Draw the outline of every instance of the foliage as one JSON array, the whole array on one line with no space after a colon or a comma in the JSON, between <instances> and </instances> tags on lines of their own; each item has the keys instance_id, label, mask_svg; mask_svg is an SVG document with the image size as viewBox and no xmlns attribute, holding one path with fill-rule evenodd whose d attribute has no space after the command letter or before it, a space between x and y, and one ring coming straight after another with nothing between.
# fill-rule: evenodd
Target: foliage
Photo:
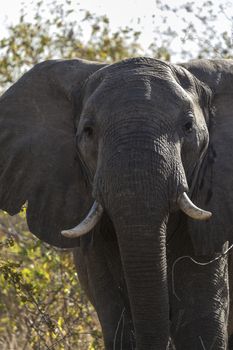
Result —
<instances>
[{"instance_id":1,"label":"foliage","mask_svg":"<svg viewBox=\"0 0 233 350\"><path fill-rule=\"evenodd\" d=\"M98 322L94 311L82 291L78 282L76 272L73 265L70 253L56 250L29 236L23 215L10 219L6 213L1 216L1 226L9 238L2 239L0 247L1 255L0 266L0 346L2 350L31 349L40 350L49 349L102 349L102 344Z\"/></svg>"},{"instance_id":2,"label":"foliage","mask_svg":"<svg viewBox=\"0 0 233 350\"><path fill-rule=\"evenodd\" d=\"M8 26L8 36L0 39L0 84L2 85L13 82L29 68L42 60L58 58L65 58L70 59L78 57L93 60L112 62L118 60L138 54L139 50L138 38L140 33L128 27L119 29L118 31L112 32L110 28L109 20L105 15L101 16L97 16L81 9L76 13L69 0L67 0L61 4L55 0L47 6L47 16L44 15L45 10L42 1L39 1L36 6L33 18L28 20L26 12L22 9L18 24ZM81 18L78 22L76 17Z\"/></svg>"},{"instance_id":3,"label":"foliage","mask_svg":"<svg viewBox=\"0 0 233 350\"><path fill-rule=\"evenodd\" d=\"M154 19L154 41L145 53L139 45L140 31L127 27L112 31L109 20L105 15L98 16L80 8L76 10L70 0L63 1L62 5L58 0L52 0L50 3L46 2L47 8L45 12L45 2L40 1L36 4L32 18L28 17L25 8L22 8L18 23L14 25L9 25L7 35L0 38L0 86L3 91L28 69L40 61L53 58L81 58L111 62L136 55L148 55L170 61L174 57L182 60L198 57L230 57L232 53L231 34L225 31L219 32L215 27L216 17L221 16L232 23L227 16L228 2L217 7L209 0L203 2L202 7L192 0L181 5L168 5L164 0L156 0L157 12L151 15ZM74 349L87 350L103 348L98 321L92 306L88 303L80 287L70 253L56 250L38 241L29 234L25 221L25 210L11 219L6 213L0 213L0 347L4 350ZM179 23L176 29L171 23Z\"/></svg>"},{"instance_id":4,"label":"foliage","mask_svg":"<svg viewBox=\"0 0 233 350\"><path fill-rule=\"evenodd\" d=\"M228 1L223 1L219 4L211 0L197 1L180 1L169 3L163 0L156 0L157 11L154 15L154 29L155 35L154 40L150 47L150 52L152 56L163 59L177 61L198 58L231 58L233 53L232 48L233 35L232 31L233 25L232 18L227 14L232 11L232 3ZM229 30L223 29L217 25L217 20L226 23L224 27Z\"/></svg>"}]
</instances>

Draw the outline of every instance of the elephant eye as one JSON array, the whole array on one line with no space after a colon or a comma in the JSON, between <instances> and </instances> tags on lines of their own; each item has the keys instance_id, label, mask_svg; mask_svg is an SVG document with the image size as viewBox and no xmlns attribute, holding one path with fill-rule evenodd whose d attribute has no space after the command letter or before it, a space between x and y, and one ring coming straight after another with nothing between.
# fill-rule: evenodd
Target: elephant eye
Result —
<instances>
[{"instance_id":1,"label":"elephant eye","mask_svg":"<svg viewBox=\"0 0 233 350\"><path fill-rule=\"evenodd\" d=\"M184 124L183 129L185 133L186 134L190 134L193 130L193 122L194 121L190 120Z\"/></svg>"},{"instance_id":2,"label":"elephant eye","mask_svg":"<svg viewBox=\"0 0 233 350\"><path fill-rule=\"evenodd\" d=\"M85 126L83 130L84 133L89 137L91 137L93 134L93 128L90 126Z\"/></svg>"}]
</instances>

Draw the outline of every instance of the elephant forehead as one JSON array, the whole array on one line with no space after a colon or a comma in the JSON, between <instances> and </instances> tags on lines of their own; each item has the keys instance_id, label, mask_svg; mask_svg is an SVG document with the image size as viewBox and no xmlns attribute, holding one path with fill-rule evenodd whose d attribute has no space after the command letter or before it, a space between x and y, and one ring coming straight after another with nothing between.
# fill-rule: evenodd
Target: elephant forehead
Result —
<instances>
[{"instance_id":1,"label":"elephant forehead","mask_svg":"<svg viewBox=\"0 0 233 350\"><path fill-rule=\"evenodd\" d=\"M105 109L117 110L121 106L124 108L132 106L136 107L140 105L143 108L149 108L149 107L166 109L169 108L190 109L191 107L192 97L189 91L186 91L171 75L163 77L152 74L140 72L136 74L127 72L127 74L120 74L105 78L102 81L96 89L85 101L86 108Z\"/></svg>"},{"instance_id":2,"label":"elephant forehead","mask_svg":"<svg viewBox=\"0 0 233 350\"><path fill-rule=\"evenodd\" d=\"M125 118L125 115L130 113L137 114L143 113L148 115L174 116L175 119L179 114L193 110L193 106L198 97L192 79L186 73L184 69L178 78L175 66L170 65L160 61L155 60L143 61L136 59L106 67L95 73L90 78L85 85L83 93L82 116L84 115L89 117L100 116L102 121L111 116L115 116Z\"/></svg>"}]
</instances>

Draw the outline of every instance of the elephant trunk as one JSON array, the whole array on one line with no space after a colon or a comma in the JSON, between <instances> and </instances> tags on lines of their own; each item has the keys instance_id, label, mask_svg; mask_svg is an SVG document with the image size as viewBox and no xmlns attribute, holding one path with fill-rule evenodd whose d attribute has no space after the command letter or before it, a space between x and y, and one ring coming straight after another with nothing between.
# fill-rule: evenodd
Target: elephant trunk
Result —
<instances>
[{"instance_id":1,"label":"elephant trunk","mask_svg":"<svg viewBox=\"0 0 233 350\"><path fill-rule=\"evenodd\" d=\"M101 193L101 198L95 193L96 198L103 204L114 225L116 231L130 302L136 336L137 350L166 349L169 341L169 308L167 274L166 247L166 229L169 212L169 188L171 167L165 159L153 151L140 149L124 149L124 157L119 151L107 162L107 166L99 177L98 187ZM184 186L180 183L179 190L185 190Z\"/></svg>"},{"instance_id":2,"label":"elephant trunk","mask_svg":"<svg viewBox=\"0 0 233 350\"><path fill-rule=\"evenodd\" d=\"M113 222L115 227L121 254L122 261L130 302L136 336L136 342L138 350L166 349L169 338L169 306L167 276L166 245L166 225L167 215L160 213L159 218L153 219L146 214L147 208L137 207L134 215L130 214L129 203L125 202L123 205L121 201L122 207L122 211L118 211L117 216L113 213ZM158 215L158 211L155 206L154 209Z\"/></svg>"}]
</instances>

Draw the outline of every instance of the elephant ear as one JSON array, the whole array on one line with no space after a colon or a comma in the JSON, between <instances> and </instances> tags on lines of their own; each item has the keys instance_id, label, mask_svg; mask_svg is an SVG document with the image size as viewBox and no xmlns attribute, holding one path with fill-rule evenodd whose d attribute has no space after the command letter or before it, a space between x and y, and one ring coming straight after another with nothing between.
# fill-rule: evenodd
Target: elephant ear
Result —
<instances>
[{"instance_id":1,"label":"elephant ear","mask_svg":"<svg viewBox=\"0 0 233 350\"><path fill-rule=\"evenodd\" d=\"M91 204L91 193L85 184L75 145L74 108L73 110L72 95L73 90L78 94L83 84L88 77L103 66L97 63L80 60L51 60L39 64L25 74L1 96L0 101L0 208L13 215L19 212L23 204L27 201L27 220L30 231L43 241L58 247L69 248L79 244L79 240L65 238L61 234L61 230L75 226L85 215Z\"/></svg>"},{"instance_id":2,"label":"elephant ear","mask_svg":"<svg viewBox=\"0 0 233 350\"><path fill-rule=\"evenodd\" d=\"M212 254L215 252L221 252L226 241L231 245L233 242L233 60L223 60L195 60L182 65L200 80L210 87L213 93L213 104L215 111L210 124L210 142L207 155L203 164L198 187L193 199L199 206L211 211L213 215L209 221L203 222L189 222L189 229L195 249L197 254Z\"/></svg>"}]
</instances>

